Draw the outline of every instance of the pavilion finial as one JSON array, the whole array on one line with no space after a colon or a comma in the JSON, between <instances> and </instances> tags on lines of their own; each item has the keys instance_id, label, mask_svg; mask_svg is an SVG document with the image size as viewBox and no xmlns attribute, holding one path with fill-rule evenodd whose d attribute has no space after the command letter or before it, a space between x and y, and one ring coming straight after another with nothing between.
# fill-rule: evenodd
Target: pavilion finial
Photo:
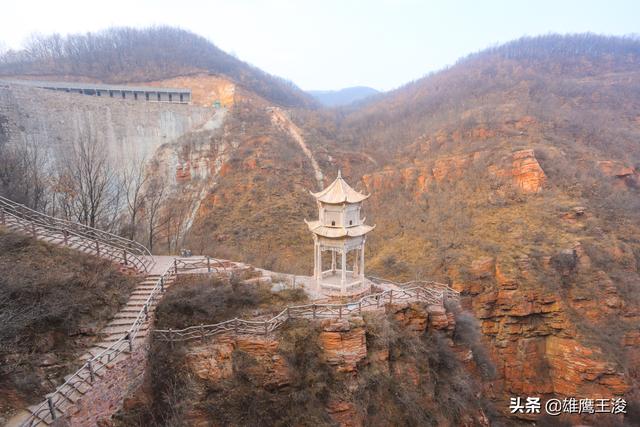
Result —
<instances>
[{"instance_id":1,"label":"pavilion finial","mask_svg":"<svg viewBox=\"0 0 640 427\"><path fill-rule=\"evenodd\" d=\"M339 168L338 173L337 179L338 178L342 178L341 174L341 170Z\"/></svg>"}]
</instances>

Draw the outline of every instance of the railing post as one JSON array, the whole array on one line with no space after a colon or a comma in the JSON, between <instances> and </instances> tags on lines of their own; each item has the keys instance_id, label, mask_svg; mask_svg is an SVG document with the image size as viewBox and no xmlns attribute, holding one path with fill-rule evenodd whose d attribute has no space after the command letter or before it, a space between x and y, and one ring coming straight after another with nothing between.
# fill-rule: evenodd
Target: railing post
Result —
<instances>
[{"instance_id":1,"label":"railing post","mask_svg":"<svg viewBox=\"0 0 640 427\"><path fill-rule=\"evenodd\" d=\"M127 333L126 338L128 342L129 350L129 352L133 353L133 344L132 340L131 335L130 333Z\"/></svg>"},{"instance_id":2,"label":"railing post","mask_svg":"<svg viewBox=\"0 0 640 427\"><path fill-rule=\"evenodd\" d=\"M95 240L96 252L99 257L100 254L100 248L98 240Z\"/></svg>"},{"instance_id":3,"label":"railing post","mask_svg":"<svg viewBox=\"0 0 640 427\"><path fill-rule=\"evenodd\" d=\"M148 308L146 303L143 308L145 317L145 321L148 321L149 319L148 312Z\"/></svg>"},{"instance_id":4,"label":"railing post","mask_svg":"<svg viewBox=\"0 0 640 427\"><path fill-rule=\"evenodd\" d=\"M207 269L209 274L211 271L210 261L210 257L208 255L207 258Z\"/></svg>"},{"instance_id":5,"label":"railing post","mask_svg":"<svg viewBox=\"0 0 640 427\"><path fill-rule=\"evenodd\" d=\"M35 222L31 221L31 223L32 233L33 237L37 237L37 234L35 226Z\"/></svg>"},{"instance_id":6,"label":"railing post","mask_svg":"<svg viewBox=\"0 0 640 427\"><path fill-rule=\"evenodd\" d=\"M316 319L316 304L313 304L312 307L313 319Z\"/></svg>"},{"instance_id":7,"label":"railing post","mask_svg":"<svg viewBox=\"0 0 640 427\"><path fill-rule=\"evenodd\" d=\"M296 277L297 276L293 275L292 280L292 289L295 289L296 287Z\"/></svg>"},{"instance_id":8,"label":"railing post","mask_svg":"<svg viewBox=\"0 0 640 427\"><path fill-rule=\"evenodd\" d=\"M380 306L380 295L376 296L376 307L379 308Z\"/></svg>"},{"instance_id":9,"label":"railing post","mask_svg":"<svg viewBox=\"0 0 640 427\"><path fill-rule=\"evenodd\" d=\"M4 208L0 208L0 222L4 225L6 224L5 213Z\"/></svg>"},{"instance_id":10,"label":"railing post","mask_svg":"<svg viewBox=\"0 0 640 427\"><path fill-rule=\"evenodd\" d=\"M177 277L178 273L177 260L178 259L174 258L174 268L175 274Z\"/></svg>"},{"instance_id":11,"label":"railing post","mask_svg":"<svg viewBox=\"0 0 640 427\"><path fill-rule=\"evenodd\" d=\"M339 319L343 318L342 317L342 305L340 305L339 308Z\"/></svg>"},{"instance_id":12,"label":"railing post","mask_svg":"<svg viewBox=\"0 0 640 427\"><path fill-rule=\"evenodd\" d=\"M393 301L393 289L391 289L389 294L390 298L389 306L390 305L392 305Z\"/></svg>"},{"instance_id":13,"label":"railing post","mask_svg":"<svg viewBox=\"0 0 640 427\"><path fill-rule=\"evenodd\" d=\"M161 292L164 292L164 276L161 276L160 279Z\"/></svg>"},{"instance_id":14,"label":"railing post","mask_svg":"<svg viewBox=\"0 0 640 427\"><path fill-rule=\"evenodd\" d=\"M51 396L47 398L48 406L49 410L53 421L54 419L55 421L56 417L55 410Z\"/></svg>"},{"instance_id":15,"label":"railing post","mask_svg":"<svg viewBox=\"0 0 640 427\"><path fill-rule=\"evenodd\" d=\"M362 312L362 300L359 300L358 303L358 309L360 315Z\"/></svg>"},{"instance_id":16,"label":"railing post","mask_svg":"<svg viewBox=\"0 0 640 427\"><path fill-rule=\"evenodd\" d=\"M201 341L204 342L205 340L205 331L204 326L201 322L200 327L201 337Z\"/></svg>"},{"instance_id":17,"label":"railing post","mask_svg":"<svg viewBox=\"0 0 640 427\"><path fill-rule=\"evenodd\" d=\"M239 324L237 316L234 320L234 329L236 338L239 332Z\"/></svg>"},{"instance_id":18,"label":"railing post","mask_svg":"<svg viewBox=\"0 0 640 427\"><path fill-rule=\"evenodd\" d=\"M268 336L268 323L266 320L264 323L264 331L265 337Z\"/></svg>"},{"instance_id":19,"label":"railing post","mask_svg":"<svg viewBox=\"0 0 640 427\"><path fill-rule=\"evenodd\" d=\"M63 230L63 234L64 244L66 246L68 246L68 240L69 234L67 230L65 230L67 229Z\"/></svg>"},{"instance_id":20,"label":"railing post","mask_svg":"<svg viewBox=\"0 0 640 427\"><path fill-rule=\"evenodd\" d=\"M287 307L287 318L290 319L291 317L290 313L290 309L291 308Z\"/></svg>"},{"instance_id":21,"label":"railing post","mask_svg":"<svg viewBox=\"0 0 640 427\"><path fill-rule=\"evenodd\" d=\"M90 359L87 363L88 369L89 371L90 381L93 385L94 379L94 373L91 361Z\"/></svg>"},{"instance_id":22,"label":"railing post","mask_svg":"<svg viewBox=\"0 0 640 427\"><path fill-rule=\"evenodd\" d=\"M169 335L170 347L173 348L174 344L173 339L173 335L172 328L169 328Z\"/></svg>"},{"instance_id":23,"label":"railing post","mask_svg":"<svg viewBox=\"0 0 640 427\"><path fill-rule=\"evenodd\" d=\"M128 265L127 252L127 251L123 249L123 257L124 265L126 266Z\"/></svg>"}]
</instances>

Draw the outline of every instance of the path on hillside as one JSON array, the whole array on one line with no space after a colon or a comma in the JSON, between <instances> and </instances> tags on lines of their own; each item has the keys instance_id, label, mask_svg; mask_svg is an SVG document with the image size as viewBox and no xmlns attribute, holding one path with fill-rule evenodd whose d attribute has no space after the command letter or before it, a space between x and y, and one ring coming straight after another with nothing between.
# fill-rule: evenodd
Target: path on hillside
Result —
<instances>
[{"instance_id":1,"label":"path on hillside","mask_svg":"<svg viewBox=\"0 0 640 427\"><path fill-rule=\"evenodd\" d=\"M130 358L137 357L137 372L143 371L148 347L148 333L153 321L154 309L166 290L172 285L178 274L197 272L219 273L229 276L235 273L243 273L252 267L245 264L205 257L178 258L170 256L156 256L130 251L137 250L137 243L96 229L51 217L0 197L0 224L9 230L30 235L43 241L107 259L118 264L126 271L138 270L143 276L126 303L99 333L97 341L79 358L81 367L75 372L64 377L64 383L47 395L42 403L30 407L10 419L7 426L29 426L53 423L56 418L78 414L78 402L93 404L103 396L108 398L107 411L120 404L127 391L125 383L134 379L136 369L129 369ZM99 410L92 414L85 414L84 420L72 424L94 426L102 414ZM119 389L112 379L119 371ZM132 263L134 257L141 262Z\"/></svg>"},{"instance_id":2,"label":"path on hillside","mask_svg":"<svg viewBox=\"0 0 640 427\"><path fill-rule=\"evenodd\" d=\"M319 191L323 189L324 183L324 176L312 152L308 147L302 136L302 133L298 126L290 120L286 113L274 106L271 113L272 115L272 123L287 131L298 144L304 153L309 159L312 165L314 172L314 176L317 182Z\"/></svg>"},{"instance_id":3,"label":"path on hillside","mask_svg":"<svg viewBox=\"0 0 640 427\"><path fill-rule=\"evenodd\" d=\"M23 426L48 425L53 423L54 418L66 417L75 426L95 426L98 421L113 413L113 408L119 407L129 391L129 386L140 379L144 371L144 364L149 346L148 334L153 324L154 311L163 294L172 286L178 274L211 273L228 276L244 273L252 268L245 264L199 256L191 257L153 256L155 263L153 268L141 280L130 296L127 302L98 334L98 340L79 359L83 364L79 370L64 377L65 382L54 391L46 396L43 402L29 407L10 420L7 426Z\"/></svg>"}]
</instances>

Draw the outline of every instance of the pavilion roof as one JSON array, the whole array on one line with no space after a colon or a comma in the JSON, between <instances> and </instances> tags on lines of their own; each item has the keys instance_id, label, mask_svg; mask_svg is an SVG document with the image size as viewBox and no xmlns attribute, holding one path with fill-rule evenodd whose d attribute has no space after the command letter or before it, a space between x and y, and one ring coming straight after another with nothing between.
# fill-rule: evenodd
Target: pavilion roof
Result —
<instances>
[{"instance_id":1,"label":"pavilion roof","mask_svg":"<svg viewBox=\"0 0 640 427\"><path fill-rule=\"evenodd\" d=\"M356 237L364 235L373 230L376 227L362 224L350 227L331 227L323 225L320 221L316 220L317 221L305 221L309 228L309 230L318 235L329 238Z\"/></svg>"},{"instance_id":2,"label":"pavilion roof","mask_svg":"<svg viewBox=\"0 0 640 427\"><path fill-rule=\"evenodd\" d=\"M369 196L358 192L348 185L346 181L342 178L340 170L337 177L328 187L321 191L316 193L310 192L320 202L331 204L352 203L358 203L368 198Z\"/></svg>"}]
</instances>

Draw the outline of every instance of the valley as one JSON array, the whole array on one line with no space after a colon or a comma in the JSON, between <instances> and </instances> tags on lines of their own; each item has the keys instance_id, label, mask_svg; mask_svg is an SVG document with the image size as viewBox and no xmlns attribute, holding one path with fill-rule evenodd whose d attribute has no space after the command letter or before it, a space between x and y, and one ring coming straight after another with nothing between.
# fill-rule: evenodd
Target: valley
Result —
<instances>
[{"instance_id":1,"label":"valley","mask_svg":"<svg viewBox=\"0 0 640 427\"><path fill-rule=\"evenodd\" d=\"M640 416L640 81L640 42L634 39L588 35L528 37L474 54L439 72L350 106L323 108L300 89L233 58L195 35L171 29L152 42L138 35L153 53L167 46L195 46L158 67L155 60L131 60L139 52L123 48L109 71L79 57L29 58L0 64L0 79L96 81L137 86L184 87L192 90L191 104L137 103L7 84L0 85L0 152L28 159L23 173L13 173L7 161L0 168L0 192L27 206L74 221L81 219L64 201L77 193L63 175L55 173L83 140L93 140L113 173L114 196L118 178L133 167L141 176L138 189L144 201L134 210L126 208L130 188L118 191L118 212L104 211L97 224L152 247L153 254L176 255L183 249L278 272L309 276L313 268L313 241L303 220L316 218L317 209L311 193L326 187L340 172L357 191L371 195L363 207L367 222L377 226L366 245L367 274L398 281L436 280L460 292L462 314L476 317L479 333L473 347L484 349L494 369L482 375L474 364L458 357L451 390L465 383L457 416L434 411L436 392L418 387L443 376L442 359L468 352L469 342L459 345L453 312L442 325L430 324L428 309L413 306L408 312L387 311L385 318L365 318L342 324L292 325L281 333L301 347L300 335L313 335L323 346L321 359L304 361L276 335L270 342L213 343L182 347L150 364L175 364L196 374L198 384L180 385L194 392L202 406L184 408L194 426L211 416L205 407L238 417L236 403L212 398L230 392L236 400L253 395L257 403L246 423L277 415L260 406L271 399L278 408L297 389L301 394L314 378L309 366L319 366L330 380L315 392L326 398L308 421L288 412L292 424L370 425L372 413L366 409L390 399L386 393L394 389L419 412L404 421L438 425L530 425L534 417L507 411L510 396L554 398L620 396L628 402L628 416L595 419L613 425L632 425ZM132 397L131 411L119 413L119 425L131 425L147 411L169 414L168 409L143 400L159 388ZM359 346L353 363L330 359L335 341ZM407 409L397 402L386 408L379 425L388 425ZM568 423L592 422L593 417L572 415L561 418ZM387 389L364 382L381 372ZM380 343L379 327L395 333ZM216 366L217 374L203 373L207 364ZM299 362L305 367L298 376L291 374ZM484 401L468 407L478 393ZM231 368L241 363L246 376ZM436 336L452 341L446 346Z\"/></svg>"}]
</instances>

